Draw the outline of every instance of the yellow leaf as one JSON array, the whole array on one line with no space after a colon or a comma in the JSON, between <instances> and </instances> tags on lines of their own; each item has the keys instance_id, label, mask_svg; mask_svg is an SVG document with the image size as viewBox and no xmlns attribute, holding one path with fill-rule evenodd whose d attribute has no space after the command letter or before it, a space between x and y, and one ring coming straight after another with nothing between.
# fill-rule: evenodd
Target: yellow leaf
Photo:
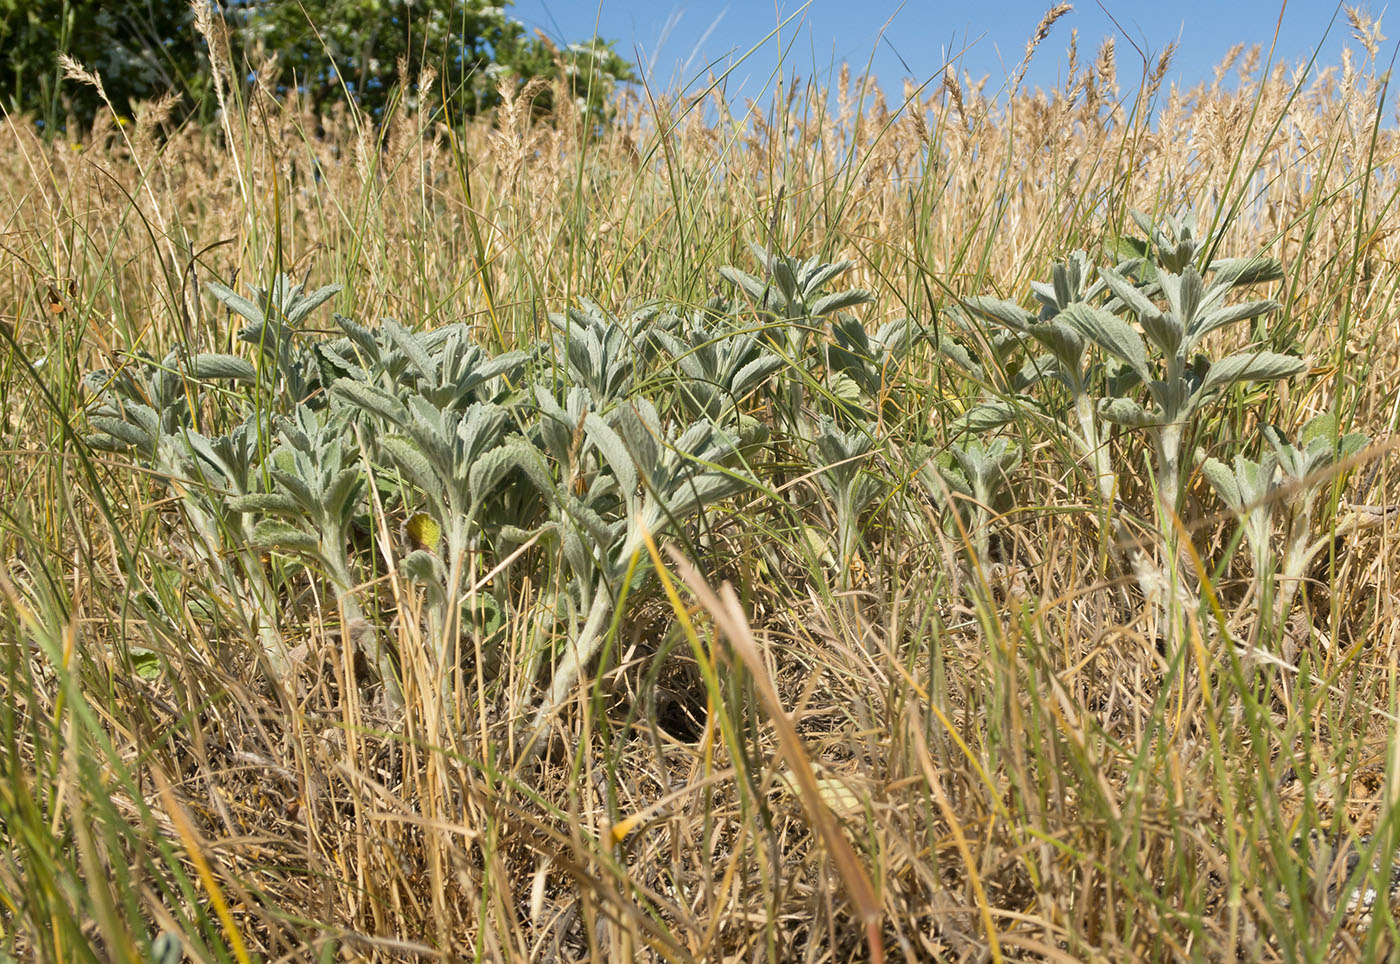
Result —
<instances>
[{"instance_id":1,"label":"yellow leaf","mask_svg":"<svg viewBox=\"0 0 1400 964\"><path fill-rule=\"evenodd\" d=\"M440 525L427 513L417 513L407 520L406 528L409 539L414 549L431 551L435 550L442 534Z\"/></svg>"}]
</instances>

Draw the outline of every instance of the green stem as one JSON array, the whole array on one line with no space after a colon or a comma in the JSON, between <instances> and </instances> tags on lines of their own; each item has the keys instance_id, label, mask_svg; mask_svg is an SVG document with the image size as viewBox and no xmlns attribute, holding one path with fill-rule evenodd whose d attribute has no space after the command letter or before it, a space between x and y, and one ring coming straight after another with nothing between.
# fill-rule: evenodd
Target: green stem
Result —
<instances>
[{"instance_id":1,"label":"green stem","mask_svg":"<svg viewBox=\"0 0 1400 964\"><path fill-rule=\"evenodd\" d=\"M580 673L596 654L606 635L606 627L613 603L606 578L599 578L585 623L576 640L567 648L535 715L522 739L523 746L521 762L527 763L533 760L543 747L543 734L550 720L577 684Z\"/></svg>"}]
</instances>

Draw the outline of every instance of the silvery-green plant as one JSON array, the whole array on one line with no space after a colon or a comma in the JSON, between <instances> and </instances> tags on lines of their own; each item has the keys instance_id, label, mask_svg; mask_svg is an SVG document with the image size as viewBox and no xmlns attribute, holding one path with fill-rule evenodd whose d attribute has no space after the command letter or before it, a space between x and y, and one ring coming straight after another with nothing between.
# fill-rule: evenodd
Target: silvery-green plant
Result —
<instances>
[{"instance_id":1,"label":"silvery-green plant","mask_svg":"<svg viewBox=\"0 0 1400 964\"><path fill-rule=\"evenodd\" d=\"M1073 446L1093 464L1097 492L1105 505L1116 505L1119 477L1134 470L1132 464L1110 464L1109 425L1144 433L1151 439L1151 458L1146 466L1155 484L1155 504L1165 547L1165 573L1137 551L1130 552L1138 580L1149 597L1162 596L1164 573L1179 594L1183 589L1179 570L1182 452L1197 418L1225 389L1242 382L1265 382L1290 377L1305 369L1303 360L1261 349L1244 350L1213 361L1202 353L1211 334L1278 309L1273 300L1228 301L1235 289L1282 276L1277 260L1262 258L1211 260L1204 274L1197 266L1219 238L1200 235L1193 216L1166 219L1162 227L1134 212L1148 238L1128 247L1137 257L1111 267L1094 267L1080 251L1055 268L1051 283L1032 285L1040 310L1036 316L1010 302L992 298L966 298L960 310L994 323L994 327L1042 350L1013 375L1005 336L993 336L995 366L981 365L982 382L994 390L993 400L972 407L962 426L980 432L1016 417L1046 426L1060 423ZM1034 401L1017 394L1045 384L1061 384L1071 404L1062 410L1040 389ZM940 344L951 359L979 364L964 348L962 355ZM1117 522L1111 531L1126 535Z\"/></svg>"},{"instance_id":2,"label":"silvery-green plant","mask_svg":"<svg viewBox=\"0 0 1400 964\"><path fill-rule=\"evenodd\" d=\"M673 381L680 402L691 415L719 422L726 421L737 411L739 403L768 380L785 363L752 331L735 328L729 317L698 310L679 332L655 331L652 338L671 356L674 367Z\"/></svg>"},{"instance_id":3,"label":"silvery-green plant","mask_svg":"<svg viewBox=\"0 0 1400 964\"><path fill-rule=\"evenodd\" d=\"M1339 465L1361 451L1370 441L1363 433L1341 433L1335 415L1326 412L1311 419L1302 427L1297 444L1290 443L1274 425L1262 429L1268 447L1257 462L1237 453L1230 466L1215 458L1205 458L1200 469L1213 489L1239 521L1250 552L1262 609L1271 612L1277 625L1283 625L1289 616L1297 590L1316 556L1331 543L1331 532L1319 535L1316 513L1320 495L1334 483ZM1275 550L1275 534L1281 523L1280 549Z\"/></svg>"},{"instance_id":4,"label":"silvery-green plant","mask_svg":"<svg viewBox=\"0 0 1400 964\"><path fill-rule=\"evenodd\" d=\"M872 417L881 413L900 379L901 370L924 334L920 326L911 319L903 318L884 323L873 332L867 332L860 320L849 314L839 313L832 323L832 343L826 347L826 366L828 373L828 386L845 412L861 417Z\"/></svg>"},{"instance_id":5,"label":"silvery-green plant","mask_svg":"<svg viewBox=\"0 0 1400 964\"><path fill-rule=\"evenodd\" d=\"M889 490L884 481L869 471L867 464L877 447L873 426L860 424L848 430L839 429L832 419L824 418L813 447L813 460L818 484L831 506L835 528L836 564L843 582L848 577L853 559L857 552L862 516L876 500Z\"/></svg>"},{"instance_id":6,"label":"silvery-green plant","mask_svg":"<svg viewBox=\"0 0 1400 964\"><path fill-rule=\"evenodd\" d=\"M741 290L751 299L761 318L773 325L769 335L787 350L789 359L795 361L802 356L807 339L821 321L834 313L874 301L874 294L864 289L856 288L833 292L826 291L829 284L855 265L850 259L826 264L816 256L801 259L770 252L758 244L751 244L750 249L762 267L763 277L759 277L732 266L721 266L720 275Z\"/></svg>"},{"instance_id":7,"label":"silvery-green plant","mask_svg":"<svg viewBox=\"0 0 1400 964\"><path fill-rule=\"evenodd\" d=\"M653 307L636 311L624 322L590 301L584 300L562 314L550 314L550 322L556 330L555 348L564 385L587 388L597 404L604 405L627 398L646 374L646 366L656 352L655 332L664 331L676 324L678 319Z\"/></svg>"},{"instance_id":8,"label":"silvery-green plant","mask_svg":"<svg viewBox=\"0 0 1400 964\"><path fill-rule=\"evenodd\" d=\"M257 379L253 367L243 359L221 355L198 355L182 366L178 353L171 353L158 363L148 357L137 356L117 372L96 371L87 376L84 384L93 398L88 421L97 432L87 439L92 448L134 454L176 497L186 525L184 538L177 541L212 573L236 607L254 617L262 650L272 676L280 680L288 669L288 655L278 627L277 595L253 546L254 518L232 501L258 488L258 464L270 446L261 421L253 415L227 433L210 438L193 427L200 387L199 378L246 382Z\"/></svg>"},{"instance_id":9,"label":"silvery-green plant","mask_svg":"<svg viewBox=\"0 0 1400 964\"><path fill-rule=\"evenodd\" d=\"M516 350L493 356L476 343L467 325L455 324L425 332L412 332L391 319L385 319L378 330L368 329L339 314L335 318L346 337L318 347L319 352L336 376L367 384L402 398L416 393L441 410L462 410L478 401L506 401L511 385L518 382L530 353Z\"/></svg>"},{"instance_id":10,"label":"silvery-green plant","mask_svg":"<svg viewBox=\"0 0 1400 964\"><path fill-rule=\"evenodd\" d=\"M966 309L998 326L1007 335L1042 350L1029 359L1011 382L1014 391L1023 392L1044 379L1058 382L1069 396L1070 408L1061 419L1071 444L1092 464L1096 491L1105 506L1113 503L1117 481L1096 407L1096 389L1104 383L1112 396L1123 394L1132 384L1120 371L1106 371L1088 355L1088 344L1080 330L1059 317L1070 306L1101 299L1107 288L1106 282L1092 280L1096 272L1085 251L1075 251L1064 261L1053 265L1051 283L1032 282L1032 291L1041 308L1035 315L1012 302L988 296L975 296L962 301ZM1047 412L1038 403L1004 399L979 404L963 418L963 423L975 432L1026 414ZM1002 343L1000 357L1004 360L1010 357L1009 345ZM1132 262L1118 266L1122 270L1132 267Z\"/></svg>"},{"instance_id":11,"label":"silvery-green plant","mask_svg":"<svg viewBox=\"0 0 1400 964\"><path fill-rule=\"evenodd\" d=\"M987 439L974 437L959 440L942 453L925 460L918 474L927 491L947 514L950 534L969 538L974 565L987 565L990 561L990 525L993 513L998 512L1009 489L1010 478L1022 459L1022 448L1002 437Z\"/></svg>"},{"instance_id":12,"label":"silvery-green plant","mask_svg":"<svg viewBox=\"0 0 1400 964\"><path fill-rule=\"evenodd\" d=\"M280 424L281 445L273 451L265 468L271 488L234 497L229 501L230 509L263 517L253 529L252 540L258 546L309 557L331 581L339 609L343 645L364 647L365 656L379 678L387 705L402 706L402 696L389 648L375 628L364 619L364 611L355 593L360 581L351 540L355 520L362 507L366 486L357 446L349 435L347 414L342 410L321 414L303 404Z\"/></svg>"},{"instance_id":13,"label":"silvery-green plant","mask_svg":"<svg viewBox=\"0 0 1400 964\"><path fill-rule=\"evenodd\" d=\"M420 492L444 540L444 553L426 545L413 551L400 563L406 575L429 589L429 635L438 647L435 658L444 697L453 691L462 656L458 650L465 579L482 548L481 538L487 524L502 525L504 520L488 518L487 504L513 469L544 474L535 451L518 435L511 435L510 410L492 402L473 402L463 410L441 408L421 394L410 394L404 401L368 383L340 378L333 387L336 397L360 413L370 413L392 429L365 439L366 446L395 466L401 477Z\"/></svg>"},{"instance_id":14,"label":"silvery-green plant","mask_svg":"<svg viewBox=\"0 0 1400 964\"><path fill-rule=\"evenodd\" d=\"M544 435L558 462L560 446L574 465L591 464L593 472L580 471L572 482L556 483L541 491L549 505L549 518L544 527L558 536L573 588L564 599L574 626L530 722L522 735L527 754L537 752L544 729L603 645L611 616L630 571L635 581L649 568L644 551L646 536L659 538L691 521L710 504L743 490L749 484L742 474L719 466L735 449L737 441L706 419L682 429L664 426L656 408L644 398L616 406L607 416L587 409L585 392L575 389L569 397L582 416L574 425L568 415ZM558 417L545 412L542 423Z\"/></svg>"},{"instance_id":15,"label":"silvery-green plant","mask_svg":"<svg viewBox=\"0 0 1400 964\"><path fill-rule=\"evenodd\" d=\"M240 340L254 347L264 387L280 394L287 404L286 409L313 398L323 386L317 357L297 344L301 323L315 310L323 305L343 288L335 283L309 292L287 274L276 276L270 288L249 285L250 299L217 282L210 282L205 285L218 300L247 323L240 333Z\"/></svg>"},{"instance_id":16,"label":"silvery-green plant","mask_svg":"<svg viewBox=\"0 0 1400 964\"><path fill-rule=\"evenodd\" d=\"M1182 443L1195 418L1226 389L1241 382L1267 382L1291 377L1307 369L1304 360L1261 349L1244 350L1213 361L1200 354L1205 338L1214 332L1278 309L1278 303L1268 299L1226 304L1227 297L1249 270L1250 261L1235 261L1215 271L1208 283L1191 263L1178 273L1158 268L1157 277L1165 304L1160 306L1115 269L1100 268L1100 276L1126 310L1121 313L1083 302L1069 306L1059 315L1109 356L1123 363L1146 389L1149 402L1146 406L1128 395L1110 396L1099 400L1096 413L1107 422L1145 431L1153 441L1156 482L1165 531L1172 532L1179 509ZM1134 316L1138 326L1128 323L1123 314Z\"/></svg>"},{"instance_id":17,"label":"silvery-green plant","mask_svg":"<svg viewBox=\"0 0 1400 964\"><path fill-rule=\"evenodd\" d=\"M822 332L827 321L841 311L874 301L874 295L865 289L855 288L832 292L827 291L829 284L855 265L850 259L827 264L815 256L803 259L771 253L758 244L750 244L751 250L762 266L762 278L731 266L720 267L721 276L742 291L753 302L765 338L796 371L788 380L780 402L787 422L798 436L812 437L802 410L805 396L801 378L809 362L813 336Z\"/></svg>"},{"instance_id":18,"label":"silvery-green plant","mask_svg":"<svg viewBox=\"0 0 1400 964\"><path fill-rule=\"evenodd\" d=\"M1225 223L1217 224L1214 230L1202 229L1195 211L1189 210L1180 215L1166 214L1158 218L1137 210L1129 210L1131 218L1144 235L1139 238L1126 237L1118 239L1119 252L1142 262L1139 275L1145 294L1152 296L1159 292L1157 269L1180 273L1190 264L1200 266L1224 240ZM1206 270L1210 272L1231 271L1239 285L1250 285L1280 280L1283 276L1281 262L1267 256L1250 258L1210 259Z\"/></svg>"}]
</instances>

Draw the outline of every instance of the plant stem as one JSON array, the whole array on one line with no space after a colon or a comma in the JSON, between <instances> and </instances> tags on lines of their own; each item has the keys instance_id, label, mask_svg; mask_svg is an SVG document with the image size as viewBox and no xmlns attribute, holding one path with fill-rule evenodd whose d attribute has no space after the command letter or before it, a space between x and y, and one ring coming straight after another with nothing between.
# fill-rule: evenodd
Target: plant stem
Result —
<instances>
[{"instance_id":1,"label":"plant stem","mask_svg":"<svg viewBox=\"0 0 1400 964\"><path fill-rule=\"evenodd\" d=\"M612 610L613 602L607 578L599 578L585 623L576 640L567 648L535 715L522 737L521 763L530 763L543 747L543 733L549 721L577 683L580 671L596 654L605 636L605 627Z\"/></svg>"}]
</instances>

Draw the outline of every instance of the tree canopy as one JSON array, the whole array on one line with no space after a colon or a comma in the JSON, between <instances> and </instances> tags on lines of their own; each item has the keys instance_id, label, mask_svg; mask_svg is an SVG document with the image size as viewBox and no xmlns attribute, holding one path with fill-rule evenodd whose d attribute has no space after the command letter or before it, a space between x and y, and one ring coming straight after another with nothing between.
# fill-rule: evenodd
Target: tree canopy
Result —
<instances>
[{"instance_id":1,"label":"tree canopy","mask_svg":"<svg viewBox=\"0 0 1400 964\"><path fill-rule=\"evenodd\" d=\"M413 79L425 68L435 69L449 108L456 114L472 114L495 105L499 74L565 79L572 94L597 114L615 83L635 79L630 64L599 38L558 47L508 15L508 0L231 0L216 9L227 23L233 63L251 69L275 57L275 82L284 90L299 89L317 112L348 99L376 118L387 108L403 69ZM92 86L65 79L57 57L65 53L99 76L117 114L129 114L132 103L176 91L188 110L211 110L212 81L208 53L187 0L134 0L116 5L107 0L0 0L0 48L7 52L0 74L0 107L12 114L28 114L50 132L71 123L85 128L104 105Z\"/></svg>"}]
</instances>

